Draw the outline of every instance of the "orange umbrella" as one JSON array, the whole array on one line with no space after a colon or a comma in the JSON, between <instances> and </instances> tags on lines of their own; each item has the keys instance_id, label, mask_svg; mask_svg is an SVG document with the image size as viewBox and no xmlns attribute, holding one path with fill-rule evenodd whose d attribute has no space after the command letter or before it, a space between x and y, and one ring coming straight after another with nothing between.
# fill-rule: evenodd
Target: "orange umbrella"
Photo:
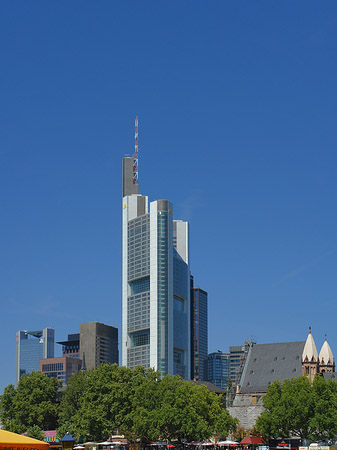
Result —
<instances>
[{"instance_id":1,"label":"orange umbrella","mask_svg":"<svg viewBox=\"0 0 337 450\"><path fill-rule=\"evenodd\" d=\"M9 447L13 449L19 448L23 450L49 450L49 444L45 442L35 439L24 436L4 430L0 430L0 450L4 450L4 449L8 450Z\"/></svg>"}]
</instances>

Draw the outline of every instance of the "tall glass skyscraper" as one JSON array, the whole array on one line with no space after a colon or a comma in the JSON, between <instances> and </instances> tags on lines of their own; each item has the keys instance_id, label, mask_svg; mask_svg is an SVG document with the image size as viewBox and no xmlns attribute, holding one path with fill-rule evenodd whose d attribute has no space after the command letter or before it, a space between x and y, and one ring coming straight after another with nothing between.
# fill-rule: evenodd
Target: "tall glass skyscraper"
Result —
<instances>
[{"instance_id":1,"label":"tall glass skyscraper","mask_svg":"<svg viewBox=\"0 0 337 450\"><path fill-rule=\"evenodd\" d=\"M195 288L191 286L191 339L192 349L191 372L191 378L197 380L207 380L208 374L203 372L207 362L208 352L208 296L207 292L199 288Z\"/></svg>"},{"instance_id":2,"label":"tall glass skyscraper","mask_svg":"<svg viewBox=\"0 0 337 450\"><path fill-rule=\"evenodd\" d=\"M123 207L122 282L122 365L132 368L140 365L160 371L161 375L178 374L187 379L190 379L190 282L189 259L189 230L188 223L180 220L173 220L173 204L167 200L159 200L148 203L148 197L138 194L138 158L137 162L137 180L135 184L135 158L125 157L123 161Z\"/></svg>"},{"instance_id":3,"label":"tall glass skyscraper","mask_svg":"<svg viewBox=\"0 0 337 450\"><path fill-rule=\"evenodd\" d=\"M221 388L225 390L227 386L227 382L230 377L230 355L231 354L219 351L218 352L214 352L208 355L208 381Z\"/></svg>"},{"instance_id":4,"label":"tall glass skyscraper","mask_svg":"<svg viewBox=\"0 0 337 450\"><path fill-rule=\"evenodd\" d=\"M40 370L40 360L44 358L54 358L54 329L50 328L46 328L40 331L18 331L16 334L16 384L23 374L30 374L31 372Z\"/></svg>"}]
</instances>

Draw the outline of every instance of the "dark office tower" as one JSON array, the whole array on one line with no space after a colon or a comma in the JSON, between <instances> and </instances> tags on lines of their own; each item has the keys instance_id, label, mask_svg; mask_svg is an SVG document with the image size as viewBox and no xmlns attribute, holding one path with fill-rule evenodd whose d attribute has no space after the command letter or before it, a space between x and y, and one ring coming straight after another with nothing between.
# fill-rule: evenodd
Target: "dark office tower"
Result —
<instances>
[{"instance_id":1,"label":"dark office tower","mask_svg":"<svg viewBox=\"0 0 337 450\"><path fill-rule=\"evenodd\" d=\"M217 386L223 389L227 389L227 382L229 378L230 372L230 357L229 353L218 351L208 355L207 363L208 371L208 381Z\"/></svg>"},{"instance_id":2,"label":"dark office tower","mask_svg":"<svg viewBox=\"0 0 337 450\"><path fill-rule=\"evenodd\" d=\"M63 356L65 356L75 358L79 358L79 354L80 334L78 333L74 334L68 334L68 340L66 341L56 342L61 345L62 345L62 352Z\"/></svg>"},{"instance_id":3,"label":"dark office tower","mask_svg":"<svg viewBox=\"0 0 337 450\"><path fill-rule=\"evenodd\" d=\"M80 359L83 360L83 353L85 356L85 361L86 369L96 369L103 363L118 363L118 329L114 327L97 322L92 322L88 323L80 324Z\"/></svg>"},{"instance_id":4,"label":"dark office tower","mask_svg":"<svg viewBox=\"0 0 337 450\"><path fill-rule=\"evenodd\" d=\"M199 288L192 287L193 279L191 281L191 334L192 350L191 373L191 378L197 380L207 380L207 375L204 371L205 361L208 355L208 297L207 292Z\"/></svg>"},{"instance_id":5,"label":"dark office tower","mask_svg":"<svg viewBox=\"0 0 337 450\"><path fill-rule=\"evenodd\" d=\"M18 331L16 334L16 380L17 384L22 374L30 374L31 372L40 370L40 359L45 358L50 358L54 357L54 329L50 328L46 328L40 331Z\"/></svg>"},{"instance_id":6,"label":"dark office tower","mask_svg":"<svg viewBox=\"0 0 337 450\"><path fill-rule=\"evenodd\" d=\"M190 341L191 347L190 351L191 361L191 379L194 380L194 339L195 341L194 334L195 332L193 324L194 324L194 278L191 274L190 277L190 311L191 331L191 336Z\"/></svg>"}]
</instances>

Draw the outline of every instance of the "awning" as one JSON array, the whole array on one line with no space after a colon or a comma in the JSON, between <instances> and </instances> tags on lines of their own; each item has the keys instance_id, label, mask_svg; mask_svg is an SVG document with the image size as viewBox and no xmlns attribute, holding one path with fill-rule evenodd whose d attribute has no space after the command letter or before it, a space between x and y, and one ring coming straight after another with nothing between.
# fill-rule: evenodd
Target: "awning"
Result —
<instances>
[{"instance_id":1,"label":"awning","mask_svg":"<svg viewBox=\"0 0 337 450\"><path fill-rule=\"evenodd\" d=\"M239 443L235 441L230 440L226 440L224 441L219 441L217 444L217 445L222 446L228 446L235 445L239 445Z\"/></svg>"},{"instance_id":2,"label":"awning","mask_svg":"<svg viewBox=\"0 0 337 450\"><path fill-rule=\"evenodd\" d=\"M4 449L8 449L8 447L15 448L34 450L49 450L49 444L45 442L18 434L3 430L0 430L0 450Z\"/></svg>"},{"instance_id":3,"label":"awning","mask_svg":"<svg viewBox=\"0 0 337 450\"><path fill-rule=\"evenodd\" d=\"M242 445L265 445L265 442L262 437L247 436L239 443Z\"/></svg>"}]
</instances>

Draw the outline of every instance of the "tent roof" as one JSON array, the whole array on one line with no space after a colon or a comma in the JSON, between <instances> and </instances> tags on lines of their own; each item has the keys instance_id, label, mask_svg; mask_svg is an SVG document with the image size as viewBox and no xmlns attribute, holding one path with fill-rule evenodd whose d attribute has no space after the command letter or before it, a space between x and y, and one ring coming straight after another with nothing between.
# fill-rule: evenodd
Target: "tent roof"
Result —
<instances>
[{"instance_id":1,"label":"tent roof","mask_svg":"<svg viewBox=\"0 0 337 450\"><path fill-rule=\"evenodd\" d=\"M22 449L26 448L32 450L36 449L41 450L49 450L49 444L42 441L31 438L14 433L4 430L0 430L0 450L4 448L9 446L13 448L19 447Z\"/></svg>"},{"instance_id":2,"label":"tent roof","mask_svg":"<svg viewBox=\"0 0 337 450\"><path fill-rule=\"evenodd\" d=\"M253 444L258 445L264 445L265 443L265 441L260 437L247 436L239 443L242 445L249 445Z\"/></svg>"}]
</instances>

